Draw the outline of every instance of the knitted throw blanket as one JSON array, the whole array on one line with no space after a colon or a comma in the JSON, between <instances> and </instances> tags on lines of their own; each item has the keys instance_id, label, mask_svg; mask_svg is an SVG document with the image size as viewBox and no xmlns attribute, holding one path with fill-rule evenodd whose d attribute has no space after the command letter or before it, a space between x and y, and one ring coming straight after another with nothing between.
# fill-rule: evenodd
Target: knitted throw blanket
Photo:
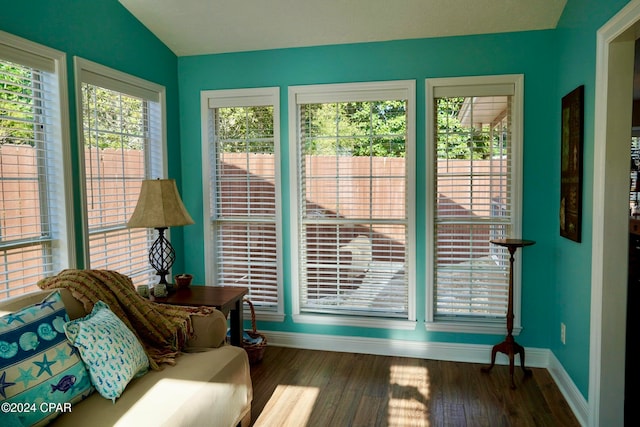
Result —
<instances>
[{"instance_id":1,"label":"knitted throw blanket","mask_svg":"<svg viewBox=\"0 0 640 427\"><path fill-rule=\"evenodd\" d=\"M185 346L187 339L193 336L191 315L209 315L214 309L206 307L186 307L155 303L139 295L129 277L111 270L82 270L68 269L61 271L58 275L40 280L37 284L41 289L50 290L61 288L69 290L73 297L81 302L87 312L91 312L94 304L101 300L127 325L138 338L148 354L151 369L159 370L162 363L175 364L175 358Z\"/></svg>"}]
</instances>

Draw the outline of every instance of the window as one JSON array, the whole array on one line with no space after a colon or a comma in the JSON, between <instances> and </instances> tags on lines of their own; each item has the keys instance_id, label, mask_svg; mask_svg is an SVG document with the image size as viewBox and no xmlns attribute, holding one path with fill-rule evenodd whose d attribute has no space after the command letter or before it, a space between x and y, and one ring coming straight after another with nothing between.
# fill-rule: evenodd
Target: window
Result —
<instances>
[{"instance_id":1,"label":"window","mask_svg":"<svg viewBox=\"0 0 640 427\"><path fill-rule=\"evenodd\" d=\"M294 269L300 275L293 280L298 285L294 303L294 318L307 322L326 322L335 320L341 324L390 327L393 320L415 320L413 266L414 240L414 123L415 81L346 84L290 87L291 182L296 186L294 202L296 226L292 232L293 250L297 250Z\"/></svg>"},{"instance_id":2,"label":"window","mask_svg":"<svg viewBox=\"0 0 640 427\"><path fill-rule=\"evenodd\" d=\"M467 328L471 331L496 332L490 326L503 329L508 300L508 250L489 243L490 238L520 237L522 113L522 76L497 76L427 80L428 120L428 172L433 193L429 198L428 214L429 222L427 241L432 242L428 249L428 279L430 286L427 311L428 327L435 330L454 324L454 328ZM515 297L519 296L519 269L514 275L516 287ZM519 317L514 324L519 327Z\"/></svg>"},{"instance_id":3,"label":"window","mask_svg":"<svg viewBox=\"0 0 640 427\"><path fill-rule=\"evenodd\" d=\"M65 54L0 31L0 281L0 299L35 290L37 281L68 267L73 259L73 223L72 212L66 208L71 205L69 186L70 178L63 173L70 170L68 118L66 95Z\"/></svg>"},{"instance_id":4,"label":"window","mask_svg":"<svg viewBox=\"0 0 640 427\"><path fill-rule=\"evenodd\" d=\"M208 91L202 93L203 129L203 159L208 159L204 169L208 182L204 184L205 216L210 218L210 239L206 239L207 278L209 283L220 285L243 286L249 288L248 295L261 317L283 313L281 290L280 196L279 155L279 89L275 88Z\"/></svg>"},{"instance_id":5,"label":"window","mask_svg":"<svg viewBox=\"0 0 640 427\"><path fill-rule=\"evenodd\" d=\"M148 259L149 248L154 240L154 230L149 229L127 228L127 223L135 208L143 179L165 177L164 149L164 88L154 84L76 57L77 93L81 95L78 109L84 155L84 190L87 234L86 263L90 268L116 270L130 277L135 284L146 284L158 281Z\"/></svg>"}]
</instances>

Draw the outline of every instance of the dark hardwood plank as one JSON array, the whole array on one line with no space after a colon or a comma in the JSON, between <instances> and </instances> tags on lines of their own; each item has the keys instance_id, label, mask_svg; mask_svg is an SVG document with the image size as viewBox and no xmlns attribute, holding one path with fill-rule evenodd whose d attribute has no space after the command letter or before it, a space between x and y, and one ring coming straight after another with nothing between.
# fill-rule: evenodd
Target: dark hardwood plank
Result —
<instances>
[{"instance_id":1,"label":"dark hardwood plank","mask_svg":"<svg viewBox=\"0 0 640 427\"><path fill-rule=\"evenodd\" d=\"M266 350L263 361L251 367L254 392L252 411L252 425L258 427L304 426L323 427L346 426L380 427L435 426L473 426L484 427L507 426L546 426L579 427L578 422L546 369L533 368L532 377L524 377L519 370L515 377L517 389L511 390L508 366L496 365L490 373L482 373L478 364L360 354L304 350L269 346Z\"/></svg>"}]
</instances>

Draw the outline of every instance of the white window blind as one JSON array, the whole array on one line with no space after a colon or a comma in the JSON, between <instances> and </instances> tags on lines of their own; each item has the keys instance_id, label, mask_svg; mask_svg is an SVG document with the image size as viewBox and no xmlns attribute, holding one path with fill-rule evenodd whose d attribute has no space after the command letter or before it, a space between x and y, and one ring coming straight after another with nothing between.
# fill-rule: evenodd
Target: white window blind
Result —
<instances>
[{"instance_id":1,"label":"white window blind","mask_svg":"<svg viewBox=\"0 0 640 427\"><path fill-rule=\"evenodd\" d=\"M449 79L452 84L436 87L433 91L432 107L435 112L433 158L431 169L434 175L433 230L433 264L434 320L446 320L482 317L488 319L505 318L508 300L508 253L506 249L489 243L491 239L517 236L519 232L519 181L518 174L519 132L513 130L519 127L514 111L518 101L514 83L483 85L455 85L455 79Z\"/></svg>"},{"instance_id":2,"label":"white window blind","mask_svg":"<svg viewBox=\"0 0 640 427\"><path fill-rule=\"evenodd\" d=\"M64 55L48 49L0 32L0 299L36 289L36 282L45 277L55 274L69 263L65 182L62 171L66 165L62 139L63 131L60 93L61 77L57 67L64 67Z\"/></svg>"},{"instance_id":3,"label":"white window blind","mask_svg":"<svg viewBox=\"0 0 640 427\"><path fill-rule=\"evenodd\" d=\"M89 70L83 68L79 75L88 80L80 83L82 98L81 116L83 129L85 178L85 195L87 214L89 264L91 268L116 270L132 278L134 284L147 284L158 281L148 259L149 248L155 238L153 229L129 229L126 225L135 208L143 179L163 177L162 145L163 123L161 89L152 84L146 85L138 79L130 78L131 82L125 84L128 76L119 74L117 78L101 73L102 67ZM89 63L79 62L85 67L92 68ZM128 91L131 87L139 87L138 91ZM151 99L140 97L148 94ZM101 82L101 86L89 82Z\"/></svg>"},{"instance_id":4,"label":"white window blind","mask_svg":"<svg viewBox=\"0 0 640 427\"><path fill-rule=\"evenodd\" d=\"M411 318L408 272L411 268L409 234L413 232L410 216L410 167L413 150L409 141L411 84L367 84L316 86L312 88L294 88L298 122L297 149L298 225L298 251L300 312L406 319Z\"/></svg>"},{"instance_id":5,"label":"white window blind","mask_svg":"<svg viewBox=\"0 0 640 427\"><path fill-rule=\"evenodd\" d=\"M258 312L281 312L281 269L279 233L279 121L278 90L266 88L229 91L209 91L208 114L212 135L209 141L210 169L210 210L215 276L214 280L217 285L243 286L249 289L248 295Z\"/></svg>"}]
</instances>

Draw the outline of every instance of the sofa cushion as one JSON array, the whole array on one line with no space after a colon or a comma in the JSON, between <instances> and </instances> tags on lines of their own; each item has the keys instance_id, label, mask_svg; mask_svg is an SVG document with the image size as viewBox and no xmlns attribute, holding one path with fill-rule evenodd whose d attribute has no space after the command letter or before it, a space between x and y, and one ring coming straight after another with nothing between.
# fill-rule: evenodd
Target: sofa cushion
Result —
<instances>
[{"instance_id":1,"label":"sofa cushion","mask_svg":"<svg viewBox=\"0 0 640 427\"><path fill-rule=\"evenodd\" d=\"M42 403L72 404L81 400L93 391L86 368L75 349L69 342L64 333L64 324L69 320L67 312L59 292L55 291L46 296L40 303L32 304L0 317L0 401L4 402L30 404L29 411L20 411L20 414L13 414L13 421L25 425L43 424L56 417L60 412L46 410Z\"/></svg>"},{"instance_id":2,"label":"sofa cushion","mask_svg":"<svg viewBox=\"0 0 640 427\"><path fill-rule=\"evenodd\" d=\"M104 302L98 301L94 306L92 312L83 318L71 321L65 325L65 332L72 344L77 347L89 371L92 383L101 396L114 402L122 393L129 382L136 376L146 373L149 367L149 360L142 346L135 335L128 328L109 308Z\"/></svg>"},{"instance_id":3,"label":"sofa cushion","mask_svg":"<svg viewBox=\"0 0 640 427\"><path fill-rule=\"evenodd\" d=\"M194 353L182 353L176 360L176 366L166 366L162 371L152 370L143 376L132 380L123 394L114 404L96 394L75 407L72 413L63 415L55 420L55 427L73 427L87 425L94 427L110 426L129 427L151 426L160 427L186 427L201 426L234 427L251 411L252 388L248 358L243 348L224 345L218 348Z\"/></svg>"}]
</instances>

